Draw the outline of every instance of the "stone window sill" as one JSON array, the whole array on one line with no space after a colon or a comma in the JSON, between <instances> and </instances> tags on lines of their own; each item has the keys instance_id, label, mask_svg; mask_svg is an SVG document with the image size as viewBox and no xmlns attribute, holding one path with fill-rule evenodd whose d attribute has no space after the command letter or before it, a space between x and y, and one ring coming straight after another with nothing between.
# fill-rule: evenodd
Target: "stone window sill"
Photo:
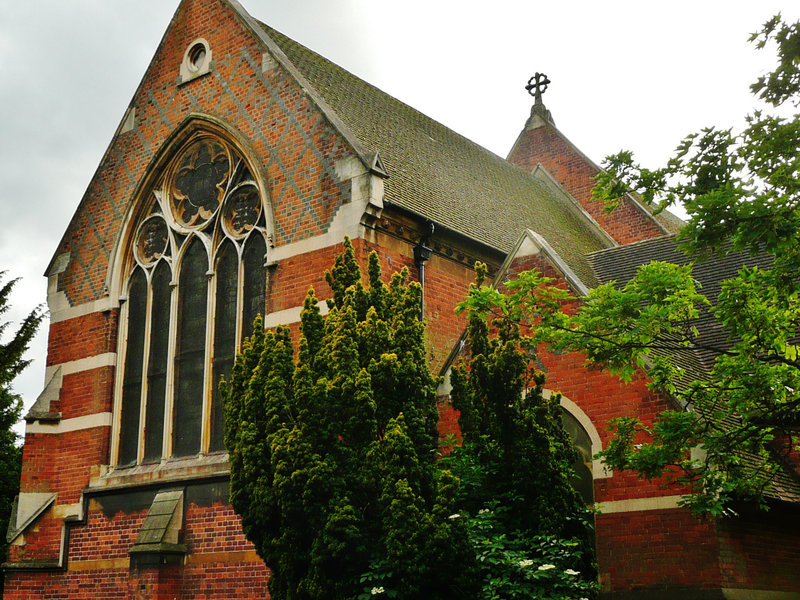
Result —
<instances>
[{"instance_id":1,"label":"stone window sill","mask_svg":"<svg viewBox=\"0 0 800 600\"><path fill-rule=\"evenodd\" d=\"M117 468L104 465L96 467L89 481L88 491L95 491L163 484L203 478L225 476L229 475L229 464L227 451L213 454L165 460L158 463L146 464Z\"/></svg>"}]
</instances>

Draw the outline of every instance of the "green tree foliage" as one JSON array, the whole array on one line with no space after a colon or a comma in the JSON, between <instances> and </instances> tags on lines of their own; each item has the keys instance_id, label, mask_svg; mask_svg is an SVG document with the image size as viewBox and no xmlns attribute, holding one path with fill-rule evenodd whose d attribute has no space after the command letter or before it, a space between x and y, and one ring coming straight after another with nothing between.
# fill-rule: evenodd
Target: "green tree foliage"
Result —
<instances>
[{"instance_id":1,"label":"green tree foliage","mask_svg":"<svg viewBox=\"0 0 800 600\"><path fill-rule=\"evenodd\" d=\"M463 481L459 496L459 516L468 520L470 535L482 572L484 598L575 598L592 596L597 576L592 547L591 514L570 482L576 452L562 426L559 396L543 397L544 374L536 368L536 341L530 336L521 335L518 307L510 296L484 284L486 266L477 264L478 278L460 309L468 311L469 364L456 365L451 374L453 406L460 411L459 423L464 441L446 461Z\"/></svg>"},{"instance_id":2,"label":"green tree foliage","mask_svg":"<svg viewBox=\"0 0 800 600\"><path fill-rule=\"evenodd\" d=\"M662 208L681 202L690 217L678 236L684 250L697 260L738 250L771 255L771 269L742 267L737 276L724 281L713 307L692 278L691 267L655 262L642 267L626 285L609 284L593 289L575 315L565 315L536 288L541 282L529 277L515 308L529 319L542 319L537 336L558 351L578 350L586 354L588 365L608 368L627 381L638 368L648 372L654 388L676 399L683 409L663 412L651 428L628 416L613 421L616 438L601 455L614 469L632 469L647 479L666 475L690 486L683 502L699 513L729 514L734 501L753 500L765 505L765 492L773 488L788 467L790 454L797 451L800 420L800 298L797 291L800 262L800 115L780 116L755 109L741 132L709 128L685 138L665 167L651 171L638 165L629 151L606 158L595 192L611 209L630 188ZM750 38L758 47L775 46L779 65L752 86L753 94L783 114L800 105L800 23L786 24L777 16ZM729 335L723 346L704 345L693 323L701 306L708 306L717 324ZM696 349L714 357L705 375L696 378L686 371L680 357Z\"/></svg>"},{"instance_id":3,"label":"green tree foliage","mask_svg":"<svg viewBox=\"0 0 800 600\"><path fill-rule=\"evenodd\" d=\"M722 514L736 498L762 500L780 471L781 459L797 448L800 401L800 358L797 348L800 319L797 272L800 267L800 115L783 116L756 110L746 117L746 127L738 133L710 128L686 137L666 166L655 171L641 168L627 151L607 159L595 193L611 205L623 185L642 192L645 198L666 207L681 201L690 217L679 235L684 250L699 258L739 250L772 255L772 269L742 268L736 277L725 281L712 311L717 322L729 333L729 344L723 348L706 348L699 343L690 322L698 306L710 303L696 288L687 268L655 263L641 269L636 278L621 290L601 290L573 326L599 335L598 319L622 298L630 309L623 325L599 342L579 343L592 349L590 360L619 369L622 356L647 365L654 378L654 386L678 397L689 410L664 413L651 431L652 443L633 444L641 423L628 419L616 421L617 439L606 453L606 460L616 468L631 468L650 478L676 466L681 480L693 486L686 502L696 510ZM750 38L760 50L771 45L777 50L778 66L751 86L754 95L783 114L800 105L800 23L788 24L776 16ZM685 347L712 352L716 357L708 377L676 390L674 383L683 373L673 357ZM692 460L688 453L693 446L702 448L701 460Z\"/></svg>"},{"instance_id":4,"label":"green tree foliage","mask_svg":"<svg viewBox=\"0 0 800 600\"><path fill-rule=\"evenodd\" d=\"M268 583L273 599L431 598L469 598L474 593L474 561L466 536L466 524L450 518L457 481L437 467L435 383L428 370L423 340L424 326L418 319L420 285L407 283L407 270L393 276L388 284L383 284L376 254L369 257L368 286L364 286L352 246L348 241L326 278L333 292L327 317L322 318L313 289L305 298L297 360L287 328L264 332L260 319L236 362L230 383L223 385L226 415L226 442L231 458L231 503L242 518L244 531L273 573Z\"/></svg>"},{"instance_id":5,"label":"green tree foliage","mask_svg":"<svg viewBox=\"0 0 800 600\"><path fill-rule=\"evenodd\" d=\"M18 445L19 437L11 428L19 421L22 410L22 398L13 392L12 385L14 380L31 361L22 358L43 317L41 312L37 307L22 321L16 332L11 335L6 343L0 342L0 530L3 534L0 540L0 560L5 560L7 549L5 535L8 525L13 500L19 490L19 485L22 451ZM10 280L0 285L0 319L10 309L9 298L12 290L17 280ZM7 333L10 323L0 321L0 337ZM0 282L5 273L0 271ZM3 583L0 579L0 591Z\"/></svg>"}]
</instances>

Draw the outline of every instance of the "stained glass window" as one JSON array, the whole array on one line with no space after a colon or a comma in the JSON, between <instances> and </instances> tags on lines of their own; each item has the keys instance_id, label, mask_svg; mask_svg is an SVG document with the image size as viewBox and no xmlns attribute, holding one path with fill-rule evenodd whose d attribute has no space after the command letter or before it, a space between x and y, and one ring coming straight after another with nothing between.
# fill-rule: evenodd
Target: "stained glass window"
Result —
<instances>
[{"instance_id":1,"label":"stained glass window","mask_svg":"<svg viewBox=\"0 0 800 600\"><path fill-rule=\"evenodd\" d=\"M233 243L228 241L222 245L217 264L216 277L216 300L213 369L213 378L210 447L211 451L223 449L224 420L219 389L220 380L225 377L229 380L234 360L236 341L236 323L238 279L238 261Z\"/></svg>"},{"instance_id":2,"label":"stained glass window","mask_svg":"<svg viewBox=\"0 0 800 600\"><path fill-rule=\"evenodd\" d=\"M204 393L205 343L208 284L206 274L208 267L208 258L203 244L197 239L193 239L183 259L180 271L177 346L175 356L173 446L173 455L185 456L200 452L201 421Z\"/></svg>"},{"instance_id":3,"label":"stained glass window","mask_svg":"<svg viewBox=\"0 0 800 600\"><path fill-rule=\"evenodd\" d=\"M265 302L266 272L264 265L266 250L266 245L262 236L251 236L244 248L243 262L244 272L243 295L242 339L250 336L253 328L253 322L259 313L263 316Z\"/></svg>"},{"instance_id":4,"label":"stained glass window","mask_svg":"<svg viewBox=\"0 0 800 600\"><path fill-rule=\"evenodd\" d=\"M117 432L114 464L119 467L224 450L223 438L224 422L218 386L221 378L230 376L237 346L249 334L256 314L264 314L266 279L265 213L260 188L240 152L227 142L207 133L197 133L176 152L152 190L150 205L135 226L129 252L128 294L121 324L121 340L125 345L116 421Z\"/></svg>"}]
</instances>

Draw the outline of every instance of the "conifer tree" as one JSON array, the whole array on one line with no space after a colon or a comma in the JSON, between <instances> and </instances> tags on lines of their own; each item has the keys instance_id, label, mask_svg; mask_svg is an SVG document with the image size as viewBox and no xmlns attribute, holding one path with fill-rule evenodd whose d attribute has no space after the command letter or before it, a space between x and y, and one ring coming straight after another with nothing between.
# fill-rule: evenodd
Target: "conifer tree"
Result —
<instances>
[{"instance_id":1,"label":"conifer tree","mask_svg":"<svg viewBox=\"0 0 800 600\"><path fill-rule=\"evenodd\" d=\"M31 361L22 359L43 317L38 307L32 311L22 322L14 335L10 336L7 343L0 342L0 531L4 533L0 541L0 561L5 559L7 550L5 536L11 512L12 503L19 489L22 450L17 444L20 438L12 428L19 420L22 412L22 398L11 390L13 381ZM0 318L9 310L8 299L17 280L11 280L0 286ZM0 322L0 336L4 333L9 326L9 322ZM2 575L0 575L0 594L2 591ZM1 279L5 272L0 272Z\"/></svg>"},{"instance_id":2,"label":"conifer tree","mask_svg":"<svg viewBox=\"0 0 800 600\"><path fill-rule=\"evenodd\" d=\"M333 292L327 317L321 316L314 290L308 292L302 313L298 356L296 362L288 328L265 332L259 318L252 337L244 344L228 384L223 384L226 415L226 442L231 458L231 503L242 518L243 530L272 572L269 587L272 598L289 600L373 598L471 598L475 591L474 561L466 539L465 523L451 519L456 483L449 473L440 471L436 459L436 384L428 370L423 340L424 326L418 319L420 285L407 283L408 271L393 275L389 284L383 284L377 254L369 257L368 286L364 286L352 245L346 239L345 250L325 276Z\"/></svg>"},{"instance_id":3,"label":"conifer tree","mask_svg":"<svg viewBox=\"0 0 800 600\"><path fill-rule=\"evenodd\" d=\"M576 453L561 424L560 396L543 397L544 374L536 368L536 341L521 334L518 316L502 309L515 306L508 296L485 284L486 265L476 264L477 278L466 301L458 307L468 312L469 363L455 366L451 375L453 407L460 411L459 424L464 441L446 461L463 480L457 504L469 522L471 540L481 566L484 598L573 598L593 596L596 586L591 513L570 482ZM486 307L500 309L492 314Z\"/></svg>"}]
</instances>

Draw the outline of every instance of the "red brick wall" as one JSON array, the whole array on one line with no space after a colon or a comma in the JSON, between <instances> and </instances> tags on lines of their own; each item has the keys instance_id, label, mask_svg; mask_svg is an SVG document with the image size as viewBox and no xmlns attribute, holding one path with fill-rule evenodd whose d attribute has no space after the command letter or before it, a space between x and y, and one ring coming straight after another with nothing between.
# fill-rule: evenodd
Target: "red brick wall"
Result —
<instances>
[{"instance_id":1,"label":"red brick wall","mask_svg":"<svg viewBox=\"0 0 800 600\"><path fill-rule=\"evenodd\" d=\"M694 517L686 509L672 509L606 514L596 516L597 536L597 557L600 568L600 581L604 591L628 591L654 589L707 588L719 587L720 579L717 543L714 522L700 520Z\"/></svg>"},{"instance_id":2,"label":"red brick wall","mask_svg":"<svg viewBox=\"0 0 800 600\"><path fill-rule=\"evenodd\" d=\"M128 552L147 513L146 509L127 513L121 511L107 517L97 502L91 502L86 524L71 527L68 570L64 572L40 573L11 573L7 576L4 598L18 600L30 598L72 598L76 599L125 598L226 600L231 598L262 599L269 597L266 588L269 572L255 554L252 545L243 537L239 518L229 506L217 503L210 506L199 506L191 502L187 509L184 541L189 548L186 564L155 569L142 567L129 569ZM50 546L55 548L54 539L61 537L60 524L49 537ZM43 555L38 558L57 558L57 556Z\"/></svg>"},{"instance_id":3,"label":"red brick wall","mask_svg":"<svg viewBox=\"0 0 800 600\"><path fill-rule=\"evenodd\" d=\"M603 203L592 200L591 191L594 185L593 178L598 172L595 166L570 143L554 126L544 125L535 129L523 130L507 160L530 172L540 163L571 196L620 244L624 244L660 236L665 234L664 230L648 215L626 198L616 210L609 214L604 211Z\"/></svg>"},{"instance_id":4,"label":"red brick wall","mask_svg":"<svg viewBox=\"0 0 800 600\"><path fill-rule=\"evenodd\" d=\"M135 108L135 130L115 136L57 251L72 253L66 271L59 275L59 286L74 306L103 296L111 250L117 243L122 219L107 216L124 214L145 174L170 134L192 113L204 113L233 126L249 143L251 157L265 177L273 205L275 222L274 241L277 246L324 234L338 208L350 199L350 183L338 181L333 164L353 153L299 85L280 66L262 73L260 60L265 49L222 0L184 0L130 105ZM199 36L208 40L213 54L213 72L178 86L179 67L187 46Z\"/></svg>"},{"instance_id":5,"label":"red brick wall","mask_svg":"<svg viewBox=\"0 0 800 600\"><path fill-rule=\"evenodd\" d=\"M134 599L139 597L130 594L128 587L128 568L111 570L91 571L76 573L29 572L23 573L18 572L6 573L4 600L35 600L68 598L78 600L97 600Z\"/></svg>"},{"instance_id":6,"label":"red brick wall","mask_svg":"<svg viewBox=\"0 0 800 600\"><path fill-rule=\"evenodd\" d=\"M435 254L425 265L425 301L426 341L428 348L429 363L434 374L438 372L464 329L467 320L462 316L456 316L455 311L456 304L465 298L469 286L474 280L474 272L471 268ZM276 265L270 275L267 312L276 312L302 305L309 287L313 287L319 300L330 298L331 293L323 273L332 267L335 256L343 251L342 243L285 259ZM366 284L366 267L369 254L375 250L380 258L384 281L388 281L394 273L408 267L410 281L417 281L419 276L418 270L413 260L413 245L378 233L373 241L358 239L352 240L356 257L364 270Z\"/></svg>"},{"instance_id":7,"label":"red brick wall","mask_svg":"<svg viewBox=\"0 0 800 600\"><path fill-rule=\"evenodd\" d=\"M52 434L42 434L26 433L23 449L23 460L20 487L23 492L51 492L55 475L58 440Z\"/></svg>"},{"instance_id":8,"label":"red brick wall","mask_svg":"<svg viewBox=\"0 0 800 600\"><path fill-rule=\"evenodd\" d=\"M158 569L148 568L132 568L127 584L129 592L129 597L156 600L168 600L178 598L181 594L182 566L174 564L161 565Z\"/></svg>"},{"instance_id":9,"label":"red brick wall","mask_svg":"<svg viewBox=\"0 0 800 600\"><path fill-rule=\"evenodd\" d=\"M612 418L620 416L633 416L638 418L647 426L651 425L658 414L670 407L665 401L646 387L647 381L643 376L638 376L629 384L622 383L617 377L606 372L585 369L583 356L575 353L558 355L542 352L540 357L547 370L545 387L559 392L580 406L593 423L605 449L612 436L612 432L608 431L607 424ZM650 481L642 480L629 473L615 473L612 478L595 480L595 499L601 502L617 500L679 494L686 491L679 487L667 485L663 480Z\"/></svg>"},{"instance_id":10,"label":"red brick wall","mask_svg":"<svg viewBox=\"0 0 800 600\"><path fill-rule=\"evenodd\" d=\"M797 540L800 529L800 511L795 506L777 505L767 512L755 512L745 508L738 517L721 519L718 528L720 552L720 564L724 586L731 588L782 590L797 592L800 588L800 545Z\"/></svg>"},{"instance_id":11,"label":"red brick wall","mask_svg":"<svg viewBox=\"0 0 800 600\"><path fill-rule=\"evenodd\" d=\"M269 576L269 571L262 563L244 562L231 562L217 563L212 562L200 564L188 565L183 569L183 578L180 598L193 598L205 600L229 600L233 598L240 599L268 600L270 596L267 590L267 583Z\"/></svg>"},{"instance_id":12,"label":"red brick wall","mask_svg":"<svg viewBox=\"0 0 800 600\"><path fill-rule=\"evenodd\" d=\"M109 366L65 375L62 380L61 398L69 398L67 402L55 409L51 402L51 411L62 411L62 418L65 419L111 411L114 381L114 367Z\"/></svg>"},{"instance_id":13,"label":"red brick wall","mask_svg":"<svg viewBox=\"0 0 800 600\"><path fill-rule=\"evenodd\" d=\"M96 312L86 315L52 323L49 330L47 361L48 366L61 364L67 362L89 357L116 350L116 346L118 326L118 309L106 312Z\"/></svg>"},{"instance_id":14,"label":"red brick wall","mask_svg":"<svg viewBox=\"0 0 800 600\"><path fill-rule=\"evenodd\" d=\"M52 507L38 517L26 531L24 538L24 544L20 544L18 539L16 544L9 547L8 560L12 562L33 561L56 561L59 557L60 544L62 536L63 521L53 517Z\"/></svg>"},{"instance_id":15,"label":"red brick wall","mask_svg":"<svg viewBox=\"0 0 800 600\"><path fill-rule=\"evenodd\" d=\"M58 434L38 433L28 433L25 440L20 488L23 492L58 492L58 504L70 504L78 501L84 488L88 485L90 472L94 465L107 464L109 459L110 427L96 427Z\"/></svg>"},{"instance_id":16,"label":"red brick wall","mask_svg":"<svg viewBox=\"0 0 800 600\"><path fill-rule=\"evenodd\" d=\"M287 309L302 306L309 288L313 287L319 300L327 299L331 295L328 285L325 280L324 271L332 267L335 256L341 253L343 248L342 244L336 245L285 259L276 265L270 274L267 312L276 312Z\"/></svg>"}]
</instances>

